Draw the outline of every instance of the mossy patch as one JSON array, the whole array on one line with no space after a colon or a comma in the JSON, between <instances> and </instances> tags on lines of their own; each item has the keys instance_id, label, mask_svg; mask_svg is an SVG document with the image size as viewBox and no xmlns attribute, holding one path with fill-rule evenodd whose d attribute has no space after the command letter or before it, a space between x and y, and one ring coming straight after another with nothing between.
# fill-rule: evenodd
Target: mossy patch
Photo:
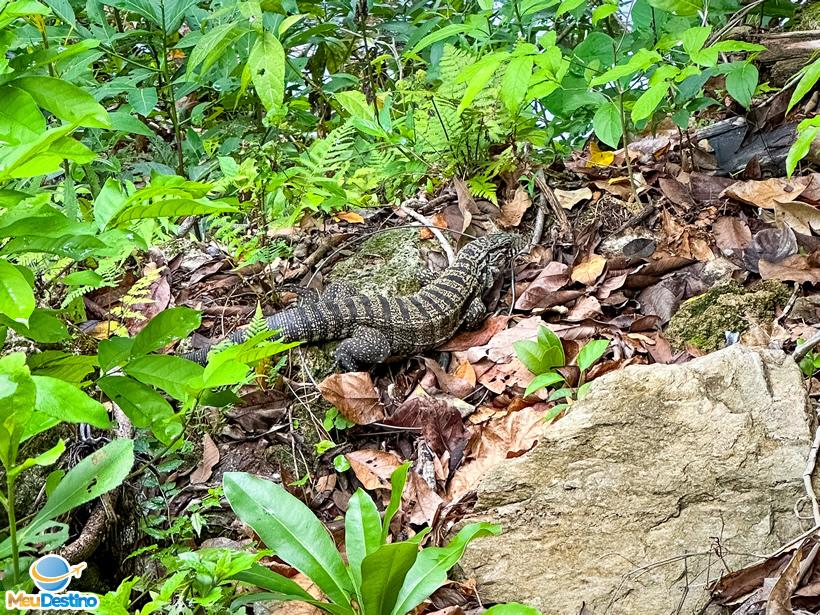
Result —
<instances>
[{"instance_id":1,"label":"mossy patch","mask_svg":"<svg viewBox=\"0 0 820 615\"><path fill-rule=\"evenodd\" d=\"M407 295L418 291L421 286L419 272L425 266L421 255L418 229L395 229L374 235L363 242L355 254L337 264L330 273L329 279L334 282L346 282L363 292L387 295Z\"/></svg>"},{"instance_id":2,"label":"mossy patch","mask_svg":"<svg viewBox=\"0 0 820 615\"><path fill-rule=\"evenodd\" d=\"M788 300L790 293L786 286L776 281L765 281L750 288L744 288L733 282L718 285L701 295L692 298L683 303L670 322L666 332L668 339L676 346L681 348L689 344L709 353L725 345L725 332L744 332L753 324L770 321L774 316L774 309Z\"/></svg>"}]
</instances>

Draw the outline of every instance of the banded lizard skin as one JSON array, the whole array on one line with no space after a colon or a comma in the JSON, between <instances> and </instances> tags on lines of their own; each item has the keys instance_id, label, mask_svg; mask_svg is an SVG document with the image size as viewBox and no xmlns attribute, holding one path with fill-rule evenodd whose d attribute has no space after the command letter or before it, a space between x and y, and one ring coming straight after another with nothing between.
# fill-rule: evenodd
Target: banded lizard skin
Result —
<instances>
[{"instance_id":1,"label":"banded lizard skin","mask_svg":"<svg viewBox=\"0 0 820 615\"><path fill-rule=\"evenodd\" d=\"M404 358L434 348L451 338L460 327L474 328L482 322L486 312L482 297L520 249L522 241L518 234L494 233L472 241L461 250L453 264L415 294L398 297L360 294L347 284L330 284L319 300L289 308L268 317L265 323L270 330L281 331L281 340L312 342L342 340L335 352L336 363L343 371L358 371L368 365L379 363L391 357ZM200 363L205 363L209 347L181 356ZM239 329L227 338L231 343L241 343L247 336L245 329Z\"/></svg>"}]
</instances>

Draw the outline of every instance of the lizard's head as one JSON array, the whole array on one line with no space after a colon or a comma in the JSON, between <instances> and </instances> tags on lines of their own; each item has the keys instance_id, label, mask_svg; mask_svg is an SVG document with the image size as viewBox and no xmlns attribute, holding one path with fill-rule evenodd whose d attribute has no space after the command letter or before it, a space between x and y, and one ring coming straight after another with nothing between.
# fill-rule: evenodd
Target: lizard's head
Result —
<instances>
[{"instance_id":1,"label":"lizard's head","mask_svg":"<svg viewBox=\"0 0 820 615\"><path fill-rule=\"evenodd\" d=\"M479 238L466 245L459 254L459 259L463 258L472 262L486 262L493 278L509 265L513 259L523 247L524 241L520 235L512 233L494 233Z\"/></svg>"}]
</instances>

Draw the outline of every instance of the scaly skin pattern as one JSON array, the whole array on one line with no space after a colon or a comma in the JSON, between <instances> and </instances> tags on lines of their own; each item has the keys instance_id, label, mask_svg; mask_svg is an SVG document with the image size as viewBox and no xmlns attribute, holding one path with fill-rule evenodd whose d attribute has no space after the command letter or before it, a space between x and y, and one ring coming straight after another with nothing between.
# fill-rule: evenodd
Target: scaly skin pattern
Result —
<instances>
[{"instance_id":1,"label":"scaly skin pattern","mask_svg":"<svg viewBox=\"0 0 820 615\"><path fill-rule=\"evenodd\" d=\"M344 371L356 371L370 364L380 363L390 357L403 358L434 348L448 340L463 326L471 328L480 324L487 311L481 297L494 283L500 272L508 265L520 246L520 236L504 233L496 233L474 240L462 249L454 263L434 280L413 295L398 297L362 294L345 285L331 284L319 300L286 309L267 318L268 329L280 331L282 341L302 341L310 343L322 341L343 340L334 353L338 364ZM204 364L209 348L182 356ZM240 329L227 338L235 344L246 340L246 331Z\"/></svg>"}]
</instances>

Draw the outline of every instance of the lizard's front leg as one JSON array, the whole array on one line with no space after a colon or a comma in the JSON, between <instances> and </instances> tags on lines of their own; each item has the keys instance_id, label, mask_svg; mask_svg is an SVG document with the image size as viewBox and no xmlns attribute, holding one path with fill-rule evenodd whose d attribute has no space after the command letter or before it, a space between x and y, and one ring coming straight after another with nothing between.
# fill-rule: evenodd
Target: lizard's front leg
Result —
<instances>
[{"instance_id":1,"label":"lizard's front leg","mask_svg":"<svg viewBox=\"0 0 820 615\"><path fill-rule=\"evenodd\" d=\"M387 338L378 330L368 327L360 326L355 329L352 336L342 341L335 351L336 360L343 371L359 371L365 366L385 361L391 354L390 344Z\"/></svg>"},{"instance_id":2,"label":"lizard's front leg","mask_svg":"<svg viewBox=\"0 0 820 615\"><path fill-rule=\"evenodd\" d=\"M468 306L463 323L463 328L467 330L476 330L481 326L485 318L487 310L485 305L480 297L475 297Z\"/></svg>"}]
</instances>

